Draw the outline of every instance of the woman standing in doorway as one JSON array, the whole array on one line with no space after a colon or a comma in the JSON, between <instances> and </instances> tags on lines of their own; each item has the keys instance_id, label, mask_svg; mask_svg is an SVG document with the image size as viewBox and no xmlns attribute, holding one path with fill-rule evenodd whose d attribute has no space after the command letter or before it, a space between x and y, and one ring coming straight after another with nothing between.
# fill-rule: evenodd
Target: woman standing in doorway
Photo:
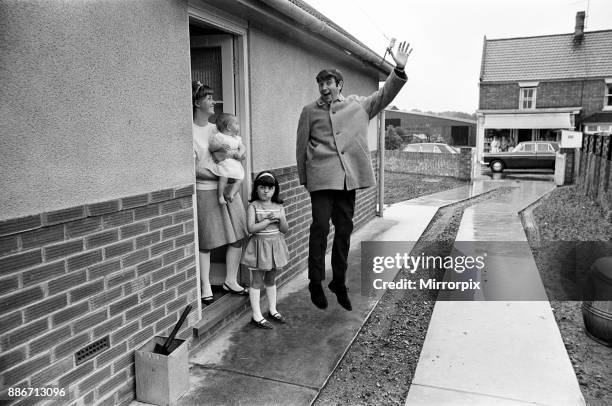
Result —
<instances>
[{"instance_id":1,"label":"woman standing in doorway","mask_svg":"<svg viewBox=\"0 0 612 406\"><path fill-rule=\"evenodd\" d=\"M247 237L246 216L240 195L233 199L226 199L229 203L221 205L217 196L218 178L207 168L213 159L209 150L209 138L216 131L216 127L207 120L214 114L213 90L199 81L192 83L193 127L193 141L195 156L197 207L198 218L199 254L201 273L202 302L206 305L213 303L213 296L209 278L210 272L210 251L215 248L228 245L226 255L226 275L223 289L234 294L247 295L248 291L238 284L237 277L241 256L243 239ZM244 159L237 156L233 159Z\"/></svg>"}]
</instances>

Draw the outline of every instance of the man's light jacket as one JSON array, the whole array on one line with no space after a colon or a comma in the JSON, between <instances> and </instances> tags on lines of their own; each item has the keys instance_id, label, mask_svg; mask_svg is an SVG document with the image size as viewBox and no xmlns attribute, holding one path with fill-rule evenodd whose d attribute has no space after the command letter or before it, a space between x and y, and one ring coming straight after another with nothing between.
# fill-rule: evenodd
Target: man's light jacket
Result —
<instances>
[{"instance_id":1,"label":"man's light jacket","mask_svg":"<svg viewBox=\"0 0 612 406\"><path fill-rule=\"evenodd\" d=\"M298 124L296 148L296 158L300 184L305 185L309 192L328 189L336 190L352 190L374 186L376 183L370 157L367 138L369 121L387 106L394 98L406 82L405 73L394 70L387 79L383 87L367 97L352 95L345 97L341 95L329 105L320 98L303 108Z\"/></svg>"}]
</instances>

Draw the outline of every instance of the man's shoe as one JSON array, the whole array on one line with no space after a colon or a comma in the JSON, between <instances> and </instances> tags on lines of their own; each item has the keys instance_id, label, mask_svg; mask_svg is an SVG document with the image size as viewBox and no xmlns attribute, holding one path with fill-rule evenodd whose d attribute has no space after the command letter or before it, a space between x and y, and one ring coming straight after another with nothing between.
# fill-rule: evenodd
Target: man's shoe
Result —
<instances>
[{"instance_id":1,"label":"man's shoe","mask_svg":"<svg viewBox=\"0 0 612 406\"><path fill-rule=\"evenodd\" d=\"M311 295L311 300L315 306L321 309L326 309L328 305L327 299L325 295L322 287L320 283L316 283L310 282L308 287Z\"/></svg>"},{"instance_id":2,"label":"man's shoe","mask_svg":"<svg viewBox=\"0 0 612 406\"><path fill-rule=\"evenodd\" d=\"M336 295L338 303L344 308L349 311L353 310L350 300L348 296L348 288L345 286L337 287L331 282L328 287L331 291Z\"/></svg>"}]
</instances>

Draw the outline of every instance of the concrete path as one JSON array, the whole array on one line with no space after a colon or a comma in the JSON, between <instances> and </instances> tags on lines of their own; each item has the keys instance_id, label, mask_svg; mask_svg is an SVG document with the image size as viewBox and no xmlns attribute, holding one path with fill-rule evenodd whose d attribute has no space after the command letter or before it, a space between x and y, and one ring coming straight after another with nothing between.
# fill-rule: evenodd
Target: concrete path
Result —
<instances>
[{"instance_id":1,"label":"concrete path","mask_svg":"<svg viewBox=\"0 0 612 406\"><path fill-rule=\"evenodd\" d=\"M557 406L585 404L574 372L563 343L550 305L545 296L537 268L526 239L518 213L554 188L552 183L523 181L519 183L503 181L501 183L515 187L513 191L504 201L486 201L465 210L456 240L474 242L471 246L474 252L489 251L486 261L488 272L481 279L485 301L437 301L434 310L412 384L405 405L524 405L531 404Z\"/></svg>"},{"instance_id":2,"label":"concrete path","mask_svg":"<svg viewBox=\"0 0 612 406\"><path fill-rule=\"evenodd\" d=\"M360 250L362 241L410 241L414 245L440 207L473 197L499 187L499 182L479 182L472 185L391 206L384 213L385 217L373 220L353 235L349 256L348 284L354 311L347 312L338 305L334 295L325 288L330 306L325 310L319 310L311 303L307 287L307 272L303 272L279 290L278 309L290 322L286 325L275 325L275 330L261 330L249 325L250 315L240 318L216 337L190 359L190 389L179 401L179 405L203 405L207 404L224 405L308 405L313 401L347 350L382 294L378 292L374 298L360 295ZM327 281L331 280L331 268L327 257ZM133 406L144 404L134 401Z\"/></svg>"}]
</instances>

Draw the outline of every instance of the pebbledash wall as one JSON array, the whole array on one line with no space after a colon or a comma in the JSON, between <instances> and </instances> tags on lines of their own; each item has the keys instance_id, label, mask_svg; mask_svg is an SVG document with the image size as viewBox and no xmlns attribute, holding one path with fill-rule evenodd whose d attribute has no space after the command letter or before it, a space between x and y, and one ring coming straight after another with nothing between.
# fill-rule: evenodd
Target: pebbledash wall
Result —
<instances>
[{"instance_id":1,"label":"pebbledash wall","mask_svg":"<svg viewBox=\"0 0 612 406\"><path fill-rule=\"evenodd\" d=\"M396 150L385 150L385 171L404 173L415 173L439 176L444 176L455 177L462 180L471 180L474 149L469 147L460 147L460 154L450 154L407 152Z\"/></svg>"},{"instance_id":2,"label":"pebbledash wall","mask_svg":"<svg viewBox=\"0 0 612 406\"><path fill-rule=\"evenodd\" d=\"M611 174L612 166L612 141L610 135L583 134L583 146L578 152L576 157L578 168L578 174L576 178L576 182L580 190L599 204L607 213L607 221L612 220L612 178Z\"/></svg>"}]
</instances>

